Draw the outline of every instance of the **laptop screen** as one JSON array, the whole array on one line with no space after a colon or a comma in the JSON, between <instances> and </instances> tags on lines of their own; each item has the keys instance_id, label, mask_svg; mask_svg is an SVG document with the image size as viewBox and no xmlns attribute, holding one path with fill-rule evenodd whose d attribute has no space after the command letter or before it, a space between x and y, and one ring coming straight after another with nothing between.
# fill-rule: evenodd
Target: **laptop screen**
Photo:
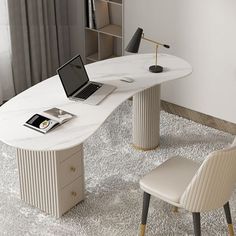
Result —
<instances>
[{"instance_id":1,"label":"laptop screen","mask_svg":"<svg viewBox=\"0 0 236 236\"><path fill-rule=\"evenodd\" d=\"M58 73L66 93L68 97L72 95L78 90L86 84L89 80L87 73L85 69L81 58L79 54L78 56L75 57L68 62L57 70Z\"/></svg>"}]
</instances>

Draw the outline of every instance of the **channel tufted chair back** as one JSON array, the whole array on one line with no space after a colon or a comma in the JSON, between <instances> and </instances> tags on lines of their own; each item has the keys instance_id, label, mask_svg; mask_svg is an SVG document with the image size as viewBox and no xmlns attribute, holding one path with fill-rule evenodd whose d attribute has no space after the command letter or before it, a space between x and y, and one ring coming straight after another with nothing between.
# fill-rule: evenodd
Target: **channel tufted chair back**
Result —
<instances>
[{"instance_id":1,"label":"channel tufted chair back","mask_svg":"<svg viewBox=\"0 0 236 236\"><path fill-rule=\"evenodd\" d=\"M186 209L192 212L200 212L207 211L222 207L229 199L232 193L236 179L236 147L234 146L229 148L213 152L209 154L196 173L183 194L180 200L180 204Z\"/></svg>"}]
</instances>

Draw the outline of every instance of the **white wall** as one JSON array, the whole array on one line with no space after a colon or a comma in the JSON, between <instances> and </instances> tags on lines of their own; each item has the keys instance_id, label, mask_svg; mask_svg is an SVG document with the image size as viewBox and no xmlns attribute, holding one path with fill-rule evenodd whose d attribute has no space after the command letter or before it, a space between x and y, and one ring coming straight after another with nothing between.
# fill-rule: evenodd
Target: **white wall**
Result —
<instances>
[{"instance_id":1,"label":"white wall","mask_svg":"<svg viewBox=\"0 0 236 236\"><path fill-rule=\"evenodd\" d=\"M193 0L125 0L125 45L126 45L137 27L143 27L146 36L171 45L171 50L163 49L160 51L180 56L192 64L194 71L192 75L187 78L163 84L162 89L162 99L206 114L236 123L236 18L236 0L203 0L201 1ZM154 47L142 40L140 52L150 52L154 51Z\"/></svg>"}]
</instances>

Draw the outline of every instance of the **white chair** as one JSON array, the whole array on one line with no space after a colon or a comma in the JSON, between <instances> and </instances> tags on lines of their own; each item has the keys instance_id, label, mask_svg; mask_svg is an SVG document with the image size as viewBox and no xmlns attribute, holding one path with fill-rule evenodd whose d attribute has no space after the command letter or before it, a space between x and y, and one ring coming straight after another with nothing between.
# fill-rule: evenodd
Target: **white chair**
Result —
<instances>
[{"instance_id":1,"label":"white chair","mask_svg":"<svg viewBox=\"0 0 236 236\"><path fill-rule=\"evenodd\" d=\"M179 208L183 208L191 212L193 216L194 232L196 236L200 236L201 234L200 212L208 211L219 208L223 206L224 208L230 236L234 235L234 233L230 211L229 202L228 202L234 188L234 185L236 181L236 146L235 146L213 152L207 156L207 157L201 165L191 160L177 156L168 160L146 175L140 182L141 189L144 190L143 205L142 217L140 231L140 236L144 236L146 226L150 197L152 195Z\"/></svg>"}]
</instances>

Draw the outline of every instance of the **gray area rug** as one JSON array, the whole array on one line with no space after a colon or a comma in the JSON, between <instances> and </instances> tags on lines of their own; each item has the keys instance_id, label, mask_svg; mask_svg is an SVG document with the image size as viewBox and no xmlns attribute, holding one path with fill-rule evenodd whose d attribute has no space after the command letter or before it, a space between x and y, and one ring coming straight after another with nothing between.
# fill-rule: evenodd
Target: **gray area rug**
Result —
<instances>
[{"instance_id":1,"label":"gray area rug","mask_svg":"<svg viewBox=\"0 0 236 236\"><path fill-rule=\"evenodd\" d=\"M232 142L233 136L227 133L221 132L161 111L161 138L159 150L144 152L133 149L131 145L132 129L132 108L131 102L127 101L118 108L98 131L85 142L85 167L86 189L86 199L68 212L60 219L56 219L20 201L18 176L14 149L0 143L0 235L17 235L70 236L74 235L87 236L134 236L138 235L142 204L142 194L138 183L140 178L148 172L170 157L176 155L181 155L202 162L208 153L221 148ZM193 235L192 218L191 213L181 209L179 213L173 213L170 205L157 199L151 199L146 236L163 235ZM202 214L202 229L203 235L227 235L227 227L222 209ZM234 225L236 221L236 191L230 202Z\"/></svg>"}]
</instances>

